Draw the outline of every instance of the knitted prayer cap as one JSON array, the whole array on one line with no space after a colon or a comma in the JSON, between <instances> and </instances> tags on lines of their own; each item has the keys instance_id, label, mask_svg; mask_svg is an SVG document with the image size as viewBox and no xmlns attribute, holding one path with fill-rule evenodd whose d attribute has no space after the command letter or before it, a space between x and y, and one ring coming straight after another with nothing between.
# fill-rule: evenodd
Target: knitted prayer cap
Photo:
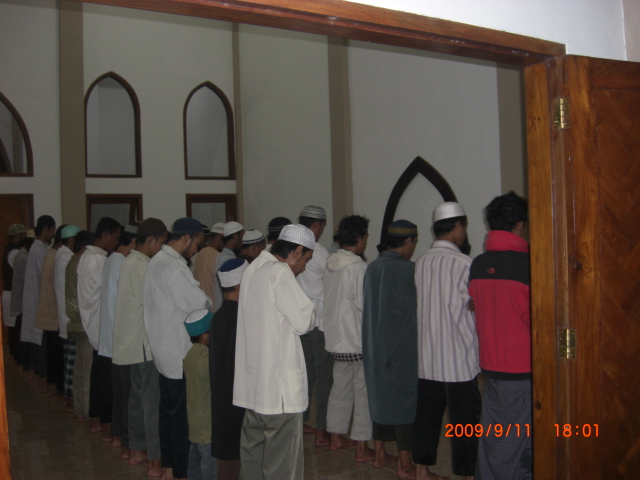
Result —
<instances>
[{"instance_id":1,"label":"knitted prayer cap","mask_svg":"<svg viewBox=\"0 0 640 480\"><path fill-rule=\"evenodd\" d=\"M37 238L35 234L35 233L34 229L31 229L27 231L26 238Z\"/></svg>"},{"instance_id":2,"label":"knitted prayer cap","mask_svg":"<svg viewBox=\"0 0 640 480\"><path fill-rule=\"evenodd\" d=\"M222 234L223 234L224 228L225 223L221 222L216 222L211 229L211 233Z\"/></svg>"},{"instance_id":3,"label":"knitted prayer cap","mask_svg":"<svg viewBox=\"0 0 640 480\"><path fill-rule=\"evenodd\" d=\"M237 258L226 260L218 272L220 283L223 288L233 287L241 283L242 276L249 264L245 259Z\"/></svg>"},{"instance_id":4,"label":"knitted prayer cap","mask_svg":"<svg viewBox=\"0 0 640 480\"><path fill-rule=\"evenodd\" d=\"M285 225L288 225L292 223L288 218L284 217L276 217L270 221L268 225L268 231L270 234L275 233L279 233Z\"/></svg>"},{"instance_id":5,"label":"knitted prayer cap","mask_svg":"<svg viewBox=\"0 0 640 480\"><path fill-rule=\"evenodd\" d=\"M390 236L405 237L416 235L418 234L417 226L411 222L407 220L396 220L389 225L387 233L389 237Z\"/></svg>"},{"instance_id":6,"label":"knitted prayer cap","mask_svg":"<svg viewBox=\"0 0 640 480\"><path fill-rule=\"evenodd\" d=\"M229 222L228 222L224 225L223 232L223 237L227 237L244 229L244 228L240 223L233 221Z\"/></svg>"},{"instance_id":7,"label":"knitted prayer cap","mask_svg":"<svg viewBox=\"0 0 640 480\"><path fill-rule=\"evenodd\" d=\"M197 337L203 333L208 332L211 321L213 315L212 312L206 309L201 309L192 312L188 315L184 323L186 329L188 334L193 337Z\"/></svg>"},{"instance_id":8,"label":"knitted prayer cap","mask_svg":"<svg viewBox=\"0 0 640 480\"><path fill-rule=\"evenodd\" d=\"M80 230L81 230L79 226L73 225L66 225L61 232L61 239L66 239L70 238L75 237Z\"/></svg>"},{"instance_id":9,"label":"knitted prayer cap","mask_svg":"<svg viewBox=\"0 0 640 480\"><path fill-rule=\"evenodd\" d=\"M324 209L320 206L308 205L302 209L300 213L300 217L305 217L312 218L320 220L326 220L326 213Z\"/></svg>"},{"instance_id":10,"label":"knitted prayer cap","mask_svg":"<svg viewBox=\"0 0 640 480\"><path fill-rule=\"evenodd\" d=\"M303 225L299 224L291 224L283 227L278 239L287 241L301 245L312 250L315 248L315 236L311 230Z\"/></svg>"},{"instance_id":11,"label":"knitted prayer cap","mask_svg":"<svg viewBox=\"0 0 640 480\"><path fill-rule=\"evenodd\" d=\"M13 224L9 227L8 231L8 235L11 236L17 235L21 233L27 232L27 228L24 225L20 224Z\"/></svg>"},{"instance_id":12,"label":"knitted prayer cap","mask_svg":"<svg viewBox=\"0 0 640 480\"><path fill-rule=\"evenodd\" d=\"M204 224L201 224L204 232L205 236L207 236L211 234L209 227Z\"/></svg>"},{"instance_id":13,"label":"knitted prayer cap","mask_svg":"<svg viewBox=\"0 0 640 480\"><path fill-rule=\"evenodd\" d=\"M175 221L173 226L172 233L184 235L189 234L199 233L203 232L202 224L197 220L193 218L189 217L184 217Z\"/></svg>"},{"instance_id":14,"label":"knitted prayer cap","mask_svg":"<svg viewBox=\"0 0 640 480\"><path fill-rule=\"evenodd\" d=\"M440 220L451 218L466 216L466 214L463 208L459 203L455 202L446 202L437 207L434 211L433 218L434 223Z\"/></svg>"},{"instance_id":15,"label":"knitted prayer cap","mask_svg":"<svg viewBox=\"0 0 640 480\"><path fill-rule=\"evenodd\" d=\"M255 229L251 229L246 231L245 232L242 240L244 245L249 245L261 242L265 239L265 236L259 231Z\"/></svg>"}]
</instances>

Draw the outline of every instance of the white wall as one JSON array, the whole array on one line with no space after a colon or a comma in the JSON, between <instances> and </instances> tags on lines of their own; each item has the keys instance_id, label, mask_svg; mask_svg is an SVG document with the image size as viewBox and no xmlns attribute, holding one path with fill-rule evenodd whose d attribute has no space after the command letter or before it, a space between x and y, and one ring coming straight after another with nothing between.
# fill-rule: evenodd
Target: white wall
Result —
<instances>
[{"instance_id":1,"label":"white wall","mask_svg":"<svg viewBox=\"0 0 640 480\"><path fill-rule=\"evenodd\" d=\"M495 196L501 194L500 147L496 64L489 62L453 59L441 55L351 41L349 52L353 148L354 212L370 217L370 238L366 254L369 260L377 258L376 245L379 241L382 221L389 194L399 177L416 156L420 156L433 165L448 181L467 213L469 220L469 236L473 256L482 252L486 230L482 216L482 208ZM411 184L398 208L395 219L404 218L417 223L419 230L419 242L414 259L427 250L433 240L431 230L433 209L443 201L435 189L420 176Z\"/></svg>"},{"instance_id":2,"label":"white wall","mask_svg":"<svg viewBox=\"0 0 640 480\"><path fill-rule=\"evenodd\" d=\"M240 77L242 97L243 154L245 205L245 226L266 232L268 221L277 216L285 216L296 223L301 208L309 204L321 205L327 212L327 223L330 227L320 241L328 246L332 240L331 227L332 223L331 162L329 119L328 50L326 37L265 28L240 25Z\"/></svg>"},{"instance_id":3,"label":"white wall","mask_svg":"<svg viewBox=\"0 0 640 480\"><path fill-rule=\"evenodd\" d=\"M8 1L2 0L0 6L0 90L16 108L25 122L31 141L33 152L34 177L0 177L0 193L34 193L34 217L46 214L52 215L59 223L61 218L59 148L58 58L57 15L56 0L34 0Z\"/></svg>"},{"instance_id":4,"label":"white wall","mask_svg":"<svg viewBox=\"0 0 640 480\"><path fill-rule=\"evenodd\" d=\"M623 14L622 0L435 0L358 0L358 3L392 9L525 35L565 44L568 54L583 55L622 60L626 59L625 52ZM638 0L624 0L629 3Z\"/></svg>"},{"instance_id":5,"label":"white wall","mask_svg":"<svg viewBox=\"0 0 640 480\"><path fill-rule=\"evenodd\" d=\"M626 55L627 60L636 62L640 62L640 2L637 0L623 0L625 33Z\"/></svg>"},{"instance_id":6,"label":"white wall","mask_svg":"<svg viewBox=\"0 0 640 480\"><path fill-rule=\"evenodd\" d=\"M198 85L208 80L222 89L233 105L232 35L230 23L89 4L84 4L84 74L85 90L100 75L112 71L123 77L134 89L140 102L141 116L142 179L121 179L87 178L87 193L143 193L143 216L160 218L169 226L178 218L186 215L185 193L235 193L235 181L184 180L183 109L187 96Z\"/></svg>"}]
</instances>

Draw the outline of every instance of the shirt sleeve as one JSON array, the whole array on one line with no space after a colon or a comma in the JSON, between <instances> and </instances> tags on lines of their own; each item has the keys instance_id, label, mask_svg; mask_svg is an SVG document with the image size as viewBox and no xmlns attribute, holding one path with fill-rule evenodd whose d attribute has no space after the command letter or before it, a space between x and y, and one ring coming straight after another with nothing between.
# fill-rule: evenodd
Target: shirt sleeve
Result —
<instances>
[{"instance_id":1,"label":"shirt sleeve","mask_svg":"<svg viewBox=\"0 0 640 480\"><path fill-rule=\"evenodd\" d=\"M283 315L297 335L303 335L307 333L311 327L314 316L314 307L312 302L299 285L289 267L285 266L280 273L274 286L274 290L277 310Z\"/></svg>"},{"instance_id":2,"label":"shirt sleeve","mask_svg":"<svg viewBox=\"0 0 640 480\"><path fill-rule=\"evenodd\" d=\"M19 251L19 249L15 249L11 251L10 251L8 255L7 260L9 264L12 269L14 268L14 262L17 255Z\"/></svg>"},{"instance_id":3,"label":"shirt sleeve","mask_svg":"<svg viewBox=\"0 0 640 480\"><path fill-rule=\"evenodd\" d=\"M362 265L360 265L356 276L356 306L358 310L363 311L364 301L364 279L367 267L366 263L362 262Z\"/></svg>"},{"instance_id":4,"label":"shirt sleeve","mask_svg":"<svg viewBox=\"0 0 640 480\"><path fill-rule=\"evenodd\" d=\"M199 309L206 309L209 305L208 298L198 286L190 271L185 264L184 268L170 269L166 271L169 273L169 284L172 288L173 298L176 306L181 310L187 314Z\"/></svg>"}]
</instances>

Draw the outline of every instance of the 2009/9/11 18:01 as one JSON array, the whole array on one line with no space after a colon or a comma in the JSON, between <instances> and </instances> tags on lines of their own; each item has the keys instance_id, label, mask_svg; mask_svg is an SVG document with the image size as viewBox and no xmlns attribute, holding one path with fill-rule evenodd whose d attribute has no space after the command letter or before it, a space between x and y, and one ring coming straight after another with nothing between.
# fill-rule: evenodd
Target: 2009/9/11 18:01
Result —
<instances>
[{"instance_id":1,"label":"2009/9/11 18:01","mask_svg":"<svg viewBox=\"0 0 640 480\"><path fill-rule=\"evenodd\" d=\"M589 437L593 435L597 438L599 435L599 424L584 424L581 426L577 425L573 427L569 424L560 425L555 423L556 432L556 436L558 437L562 436L566 437L577 436L581 435L585 437ZM573 428L575 428L575 432L574 434Z\"/></svg>"}]
</instances>

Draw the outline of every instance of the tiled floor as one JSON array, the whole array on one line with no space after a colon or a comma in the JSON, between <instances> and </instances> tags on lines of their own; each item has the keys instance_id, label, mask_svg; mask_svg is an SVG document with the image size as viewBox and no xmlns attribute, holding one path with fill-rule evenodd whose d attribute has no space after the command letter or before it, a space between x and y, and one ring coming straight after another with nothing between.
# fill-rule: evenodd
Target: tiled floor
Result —
<instances>
[{"instance_id":1,"label":"tiled floor","mask_svg":"<svg viewBox=\"0 0 640 480\"><path fill-rule=\"evenodd\" d=\"M38 393L13 366L5 365L9 431L13 480L129 480L146 478L146 464L131 466L119 456L120 450L100 441L99 433L90 434L86 422L76 421L73 415L65 412L60 397L51 397ZM306 435L304 440L305 468L305 480L329 479L336 480L383 480L395 478L395 463L380 469L373 468L370 464L359 464L354 461L355 448L331 451L326 447L314 447L312 435ZM450 459L450 441L442 436L438 458L439 464L433 470L442 475L449 475L453 480L461 477L451 476ZM388 443L388 453L395 453L394 444Z\"/></svg>"}]
</instances>

